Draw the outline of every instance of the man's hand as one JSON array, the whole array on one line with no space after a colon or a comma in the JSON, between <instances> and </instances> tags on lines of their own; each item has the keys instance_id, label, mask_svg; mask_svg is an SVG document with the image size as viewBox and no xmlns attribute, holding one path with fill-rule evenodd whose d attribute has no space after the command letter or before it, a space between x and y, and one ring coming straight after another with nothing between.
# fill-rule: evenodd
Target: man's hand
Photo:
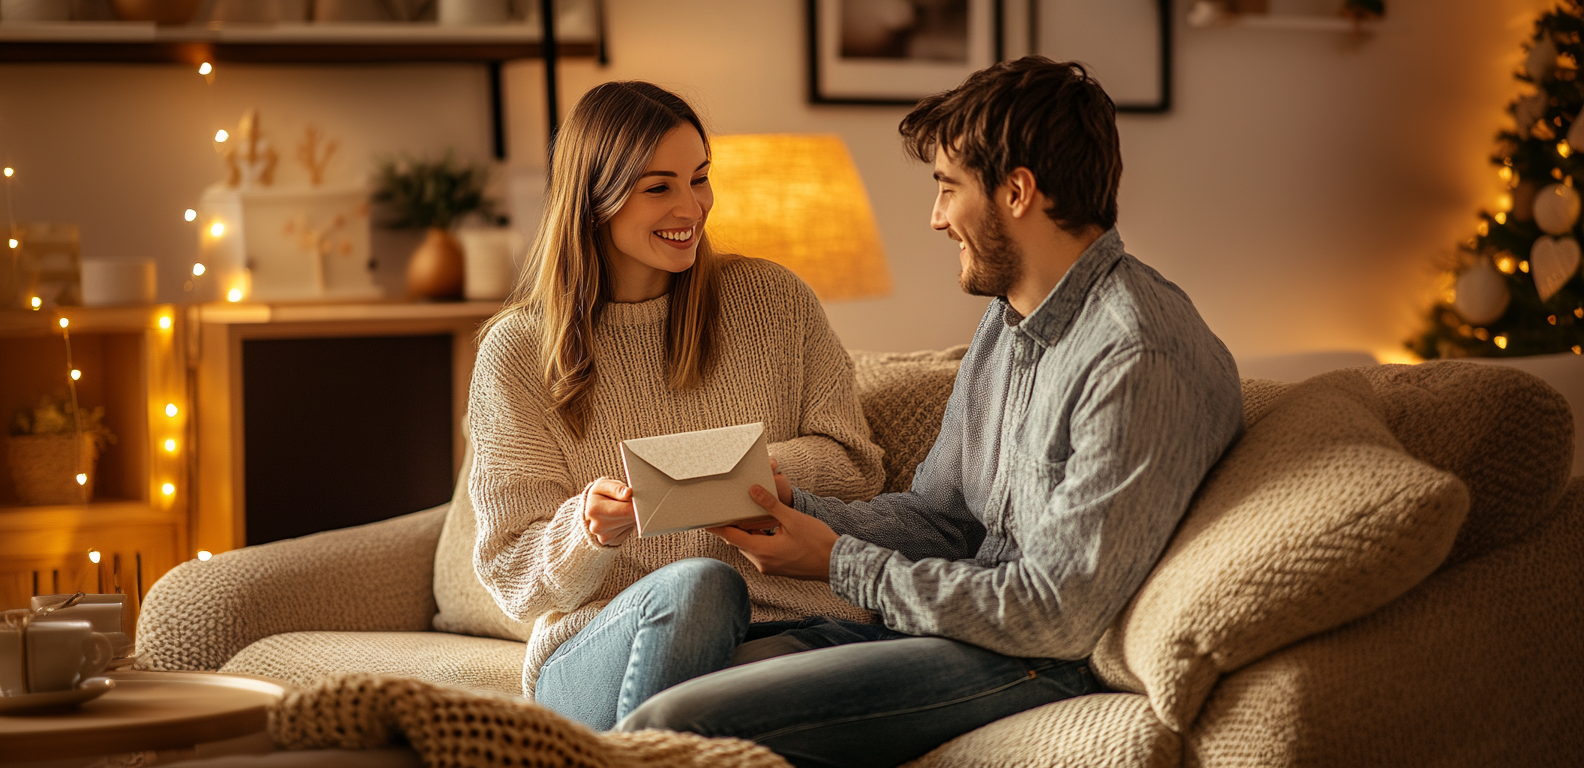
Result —
<instances>
[{"instance_id":1,"label":"man's hand","mask_svg":"<svg viewBox=\"0 0 1584 768\"><path fill-rule=\"evenodd\" d=\"M766 515L745 520L740 520L730 524L734 527L752 533L769 535L779 528L780 523L776 518ZM789 482L779 470L776 460L772 458L770 462L777 491L778 498L783 505L791 507L793 501L792 488Z\"/></svg>"},{"instance_id":2,"label":"man's hand","mask_svg":"<svg viewBox=\"0 0 1584 768\"><path fill-rule=\"evenodd\" d=\"M747 523L705 529L738 549L762 573L806 580L829 581L831 551L838 537L830 527L816 518L803 514L788 506L762 487L755 485L750 490L750 495L780 527L772 534L751 533L738 527Z\"/></svg>"},{"instance_id":3,"label":"man's hand","mask_svg":"<svg viewBox=\"0 0 1584 768\"><path fill-rule=\"evenodd\" d=\"M632 499L632 491L630 487L619 481L606 477L601 477L590 483L583 517L587 530L601 545L611 547L620 545L637 525Z\"/></svg>"}]
</instances>

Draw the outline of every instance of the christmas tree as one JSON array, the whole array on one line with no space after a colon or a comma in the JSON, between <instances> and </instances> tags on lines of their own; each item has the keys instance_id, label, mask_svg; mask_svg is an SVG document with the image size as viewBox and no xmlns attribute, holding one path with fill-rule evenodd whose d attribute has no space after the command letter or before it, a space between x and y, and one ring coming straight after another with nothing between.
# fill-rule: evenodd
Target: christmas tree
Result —
<instances>
[{"instance_id":1,"label":"christmas tree","mask_svg":"<svg viewBox=\"0 0 1584 768\"><path fill-rule=\"evenodd\" d=\"M1437 301L1429 313L1429 328L1407 346L1420 357L1517 356L1570 352L1584 355L1584 276L1580 270L1580 194L1574 183L1584 184L1584 80L1580 80L1579 63L1584 57L1584 8L1579 0L1567 0L1538 19L1523 66L1514 77L1526 85L1507 109L1514 116L1514 128L1497 133L1497 149L1491 159L1507 189L1494 212L1481 212L1475 236L1464 244L1445 276Z\"/></svg>"}]
</instances>

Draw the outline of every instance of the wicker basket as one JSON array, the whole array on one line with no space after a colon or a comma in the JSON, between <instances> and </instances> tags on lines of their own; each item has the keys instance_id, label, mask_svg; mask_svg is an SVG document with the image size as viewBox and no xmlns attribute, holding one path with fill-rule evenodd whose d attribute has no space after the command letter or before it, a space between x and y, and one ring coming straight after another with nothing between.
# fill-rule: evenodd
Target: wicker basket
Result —
<instances>
[{"instance_id":1,"label":"wicker basket","mask_svg":"<svg viewBox=\"0 0 1584 768\"><path fill-rule=\"evenodd\" d=\"M18 498L24 505L53 505L88 503L93 498L96 452L92 438L86 435L64 434L60 435L28 435L8 437L9 463ZM80 472L87 475L86 483L78 484L76 477Z\"/></svg>"}]
</instances>

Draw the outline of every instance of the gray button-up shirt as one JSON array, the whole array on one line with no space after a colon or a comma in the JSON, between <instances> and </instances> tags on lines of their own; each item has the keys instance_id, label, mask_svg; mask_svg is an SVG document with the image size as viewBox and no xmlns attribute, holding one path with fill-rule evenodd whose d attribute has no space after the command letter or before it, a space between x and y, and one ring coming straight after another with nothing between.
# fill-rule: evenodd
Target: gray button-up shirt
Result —
<instances>
[{"instance_id":1,"label":"gray button-up shirt","mask_svg":"<svg viewBox=\"0 0 1584 768\"><path fill-rule=\"evenodd\" d=\"M916 471L910 491L850 504L797 491L793 505L842 533L832 553L830 582L837 595L880 614L888 627L909 634L952 638L1016 657L1085 658L1154 566L1205 474L1242 432L1241 392L1234 360L1179 288L1128 254L1114 228L1090 246L1037 309L1024 319L1002 298L992 302L961 365L936 443Z\"/></svg>"}]
</instances>

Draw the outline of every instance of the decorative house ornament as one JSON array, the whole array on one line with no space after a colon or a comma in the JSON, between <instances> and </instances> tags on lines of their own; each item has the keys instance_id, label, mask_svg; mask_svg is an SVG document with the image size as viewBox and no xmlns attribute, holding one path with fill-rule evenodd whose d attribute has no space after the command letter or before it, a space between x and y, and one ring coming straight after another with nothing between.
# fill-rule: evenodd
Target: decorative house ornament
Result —
<instances>
[{"instance_id":1,"label":"decorative house ornament","mask_svg":"<svg viewBox=\"0 0 1584 768\"><path fill-rule=\"evenodd\" d=\"M1547 301L1561 289L1578 270L1581 259L1580 244L1572 237L1551 238L1541 237L1535 243L1530 256L1531 271L1540 301Z\"/></svg>"},{"instance_id":2,"label":"decorative house ornament","mask_svg":"<svg viewBox=\"0 0 1584 768\"><path fill-rule=\"evenodd\" d=\"M1504 277L1494 266L1489 258L1481 256L1457 280L1454 307L1459 315L1469 324L1477 326L1487 325L1501 318L1509 304L1510 296Z\"/></svg>"},{"instance_id":3,"label":"decorative house ornament","mask_svg":"<svg viewBox=\"0 0 1584 768\"><path fill-rule=\"evenodd\" d=\"M305 171L306 183L274 185L277 156L262 130L257 110L248 110L234 135L226 135L219 145L229 176L203 193L197 215L200 243L199 263L204 264L206 289L200 299L239 301L245 299L272 301L375 298L381 294L373 281L370 254L369 208L364 188L353 186L321 186L339 144L311 125L306 128L295 156Z\"/></svg>"},{"instance_id":4,"label":"decorative house ornament","mask_svg":"<svg viewBox=\"0 0 1584 768\"><path fill-rule=\"evenodd\" d=\"M1560 235L1568 233L1577 221L1581 210L1581 202L1579 194L1572 188L1564 184L1552 184L1540 190L1534 202L1534 219L1541 229L1550 235Z\"/></svg>"}]
</instances>

